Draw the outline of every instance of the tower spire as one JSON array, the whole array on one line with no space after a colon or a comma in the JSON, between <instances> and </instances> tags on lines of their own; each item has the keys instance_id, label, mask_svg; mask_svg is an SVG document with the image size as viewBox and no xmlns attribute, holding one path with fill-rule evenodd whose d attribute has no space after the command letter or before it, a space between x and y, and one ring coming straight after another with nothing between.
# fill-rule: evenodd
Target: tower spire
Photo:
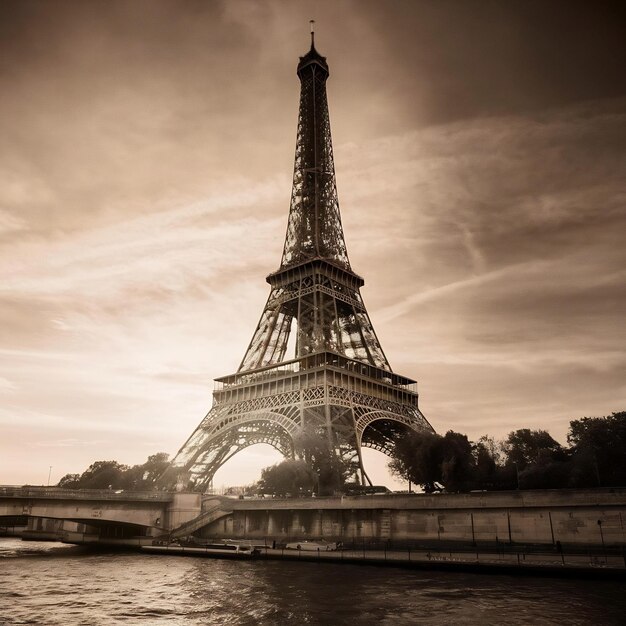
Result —
<instances>
[{"instance_id":1,"label":"tower spire","mask_svg":"<svg viewBox=\"0 0 626 626\"><path fill-rule=\"evenodd\" d=\"M330 121L326 89L326 82L329 76L329 68L325 58L313 46L314 28L311 24L312 48L298 61L297 72L301 85L293 181L286 239L280 268L290 267L315 258L325 259L349 271L350 266L341 222L335 176Z\"/></svg>"},{"instance_id":2,"label":"tower spire","mask_svg":"<svg viewBox=\"0 0 626 626\"><path fill-rule=\"evenodd\" d=\"M311 48L314 49L314 39L315 31L314 27L315 23L315 20L310 20L309 22L310 26L311 40Z\"/></svg>"}]
</instances>

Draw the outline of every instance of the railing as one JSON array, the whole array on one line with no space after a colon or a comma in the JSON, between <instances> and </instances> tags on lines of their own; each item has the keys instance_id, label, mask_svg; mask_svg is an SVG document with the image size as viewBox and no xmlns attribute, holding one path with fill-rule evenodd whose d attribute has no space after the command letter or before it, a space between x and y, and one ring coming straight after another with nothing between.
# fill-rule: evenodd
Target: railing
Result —
<instances>
[{"instance_id":1,"label":"railing","mask_svg":"<svg viewBox=\"0 0 626 626\"><path fill-rule=\"evenodd\" d=\"M67 489L56 487L14 486L0 486L0 497L69 499L90 500L132 500L170 502L174 495L168 492L150 491L136 491L88 489Z\"/></svg>"},{"instance_id":2,"label":"railing","mask_svg":"<svg viewBox=\"0 0 626 626\"><path fill-rule=\"evenodd\" d=\"M258 382L267 382L287 374L304 372L326 367L332 367L355 374L414 393L417 393L417 383L413 380L361 361L330 352L321 352L304 357L234 374L216 379L214 390L218 391L242 385L247 385Z\"/></svg>"},{"instance_id":3,"label":"railing","mask_svg":"<svg viewBox=\"0 0 626 626\"><path fill-rule=\"evenodd\" d=\"M258 546L262 555L268 558L294 558L373 563L386 562L390 564L429 564L448 567L459 566L477 566L515 568L543 568L553 570L589 570L626 571L626 548L618 546L607 547L603 549L569 546L550 549L545 547L517 545L454 546L450 547L400 544L382 540L362 541L356 540L345 542L336 550L327 550L323 548L316 550L301 550L287 549L284 544L278 545L268 538L261 540L246 539ZM298 539L292 538L290 543L296 543Z\"/></svg>"},{"instance_id":4,"label":"railing","mask_svg":"<svg viewBox=\"0 0 626 626\"><path fill-rule=\"evenodd\" d=\"M181 537L191 534L202 527L224 516L232 514L233 510L225 510L219 505L216 506L202 513L197 517L184 523L180 526L164 534L172 539Z\"/></svg>"}]
</instances>

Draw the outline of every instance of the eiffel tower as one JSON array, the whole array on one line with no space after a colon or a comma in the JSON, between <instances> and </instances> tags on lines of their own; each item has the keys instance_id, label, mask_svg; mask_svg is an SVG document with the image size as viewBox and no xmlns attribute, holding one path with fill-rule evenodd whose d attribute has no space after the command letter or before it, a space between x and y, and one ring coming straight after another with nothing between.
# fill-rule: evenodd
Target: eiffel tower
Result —
<instances>
[{"instance_id":1,"label":"eiffel tower","mask_svg":"<svg viewBox=\"0 0 626 626\"><path fill-rule=\"evenodd\" d=\"M393 372L377 338L359 291L365 282L350 266L341 222L336 185L326 87L329 69L326 59L315 50L313 28L310 49L296 67L301 86L294 173L286 238L280 268L267 277L271 290L259 322L237 373L216 379L212 408L177 454L165 476L175 476L193 490L205 490L220 467L240 451L259 442L271 445L286 457L294 457L296 439L304 433L313 433L328 442L328 448L355 467L355 474L371 484L364 467L360 449L368 447L390 454L396 438L408 429L434 432L418 407L416 381ZM295 358L287 358L288 339L295 345Z\"/></svg>"}]
</instances>

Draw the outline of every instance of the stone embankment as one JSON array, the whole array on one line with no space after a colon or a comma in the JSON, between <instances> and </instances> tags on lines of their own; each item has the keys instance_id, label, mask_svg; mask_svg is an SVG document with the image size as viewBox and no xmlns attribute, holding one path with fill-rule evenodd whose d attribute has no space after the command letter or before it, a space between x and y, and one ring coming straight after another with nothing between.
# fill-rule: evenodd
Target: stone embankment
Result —
<instances>
[{"instance_id":1,"label":"stone embankment","mask_svg":"<svg viewBox=\"0 0 626 626\"><path fill-rule=\"evenodd\" d=\"M545 490L426 495L422 494L399 494L379 496L273 499L232 499L208 496L203 499L203 510L218 508L230 511L203 527L196 534L202 537L225 537L268 540L280 544L302 539L323 539L347 543L370 542L383 543L388 546L408 546L454 544L474 546L529 545L549 546L552 550L561 545L603 549L625 547L626 489L592 489L587 490Z\"/></svg>"}]
</instances>

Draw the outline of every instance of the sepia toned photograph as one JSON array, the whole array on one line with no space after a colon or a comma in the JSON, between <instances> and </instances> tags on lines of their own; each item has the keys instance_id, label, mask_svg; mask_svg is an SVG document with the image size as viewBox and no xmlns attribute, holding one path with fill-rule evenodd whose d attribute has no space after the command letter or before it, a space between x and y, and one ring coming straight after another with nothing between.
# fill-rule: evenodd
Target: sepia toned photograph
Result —
<instances>
[{"instance_id":1,"label":"sepia toned photograph","mask_svg":"<svg viewBox=\"0 0 626 626\"><path fill-rule=\"evenodd\" d=\"M410 625L619 625L626 608L626 3L611 0L0 0L0 626Z\"/></svg>"}]
</instances>

